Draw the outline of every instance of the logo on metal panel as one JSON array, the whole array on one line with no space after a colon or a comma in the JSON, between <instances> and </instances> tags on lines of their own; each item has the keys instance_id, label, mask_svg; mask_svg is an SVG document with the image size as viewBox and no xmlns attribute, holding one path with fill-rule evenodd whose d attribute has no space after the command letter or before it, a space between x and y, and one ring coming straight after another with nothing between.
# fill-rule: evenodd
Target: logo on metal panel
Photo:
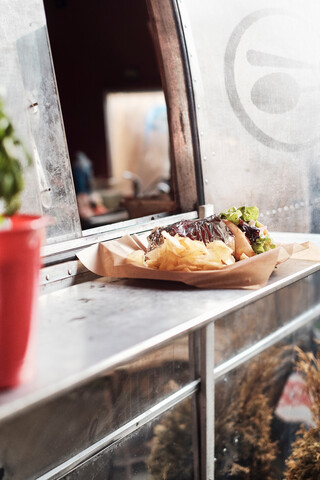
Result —
<instances>
[{"instance_id":1,"label":"logo on metal panel","mask_svg":"<svg viewBox=\"0 0 320 480\"><path fill-rule=\"evenodd\" d=\"M299 151L312 147L320 140L320 83L320 42L316 33L307 22L297 15L287 11L275 9L267 9L254 12L243 19L232 32L227 45L224 62L225 83L228 96L233 110L246 130L264 145L279 150L292 152Z\"/></svg>"}]
</instances>

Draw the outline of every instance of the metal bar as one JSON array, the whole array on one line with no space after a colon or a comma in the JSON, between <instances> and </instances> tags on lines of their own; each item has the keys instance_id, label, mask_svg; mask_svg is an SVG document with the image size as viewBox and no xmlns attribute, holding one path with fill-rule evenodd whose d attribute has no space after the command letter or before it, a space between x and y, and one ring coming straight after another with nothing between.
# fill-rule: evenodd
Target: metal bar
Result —
<instances>
[{"instance_id":1,"label":"metal bar","mask_svg":"<svg viewBox=\"0 0 320 480\"><path fill-rule=\"evenodd\" d=\"M98 453L125 438L136 430L159 416L175 406L182 401L196 392L199 387L200 379L195 380L152 407L113 432L101 439L68 460L64 462L45 474L37 478L37 480L56 480L69 473L77 467Z\"/></svg>"},{"instance_id":2,"label":"metal bar","mask_svg":"<svg viewBox=\"0 0 320 480\"><path fill-rule=\"evenodd\" d=\"M192 424L192 443L194 455L193 454L194 474L194 480L200 480L201 476L200 467L201 464L200 455L201 450L200 445L200 417L199 419L200 406L199 395L194 395L191 400L192 404L191 422ZM201 356L200 352L201 346L200 335L200 331L198 330L189 334L189 347L190 369L190 374L193 379L201 378L201 369L200 360Z\"/></svg>"},{"instance_id":3,"label":"metal bar","mask_svg":"<svg viewBox=\"0 0 320 480\"><path fill-rule=\"evenodd\" d=\"M201 330L201 377L200 400L200 430L201 452L201 479L206 480L214 480L214 379L213 375L214 367L214 324L213 322Z\"/></svg>"},{"instance_id":4,"label":"metal bar","mask_svg":"<svg viewBox=\"0 0 320 480\"><path fill-rule=\"evenodd\" d=\"M281 340L287 336L320 316L320 305L317 305L298 316L290 322L253 345L220 365L214 368L214 380L216 381L234 369L237 368L249 360Z\"/></svg>"}]
</instances>

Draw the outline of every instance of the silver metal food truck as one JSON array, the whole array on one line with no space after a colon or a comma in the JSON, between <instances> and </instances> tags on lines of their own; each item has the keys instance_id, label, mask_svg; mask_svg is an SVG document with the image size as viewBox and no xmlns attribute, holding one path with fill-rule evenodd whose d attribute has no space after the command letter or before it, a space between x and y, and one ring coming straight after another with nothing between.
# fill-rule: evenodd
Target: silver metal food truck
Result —
<instances>
[{"instance_id":1,"label":"silver metal food truck","mask_svg":"<svg viewBox=\"0 0 320 480\"><path fill-rule=\"evenodd\" d=\"M114 2L106 0L0 0L0 88L7 109L34 160L27 171L21 211L51 217L42 251L33 377L18 386L0 391L0 479L7 480L147 480L302 479L320 478L319 446L320 412L318 341L320 330L319 261L307 255L294 255L276 266L263 284L236 285L225 283L203 288L178 281L144 278L108 276L78 260L84 251L97 252L97 247L128 236L143 237L156 228L182 221L199 219L245 205L259 207L259 218L276 244L320 246L320 32L320 6L318 0L118 0Z\"/></svg>"}]
</instances>

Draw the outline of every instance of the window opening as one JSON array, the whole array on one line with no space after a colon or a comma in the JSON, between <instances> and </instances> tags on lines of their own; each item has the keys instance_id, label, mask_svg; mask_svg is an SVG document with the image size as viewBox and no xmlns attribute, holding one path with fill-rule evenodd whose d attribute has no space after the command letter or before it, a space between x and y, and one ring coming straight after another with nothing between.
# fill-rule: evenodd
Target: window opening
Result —
<instances>
[{"instance_id":1,"label":"window opening","mask_svg":"<svg viewBox=\"0 0 320 480\"><path fill-rule=\"evenodd\" d=\"M168 123L158 64L151 34L149 17L145 0L115 2L106 0L89 6L84 0L59 2L44 0L48 30L72 169L82 230L130 219L163 212L177 211L171 193Z\"/></svg>"}]
</instances>

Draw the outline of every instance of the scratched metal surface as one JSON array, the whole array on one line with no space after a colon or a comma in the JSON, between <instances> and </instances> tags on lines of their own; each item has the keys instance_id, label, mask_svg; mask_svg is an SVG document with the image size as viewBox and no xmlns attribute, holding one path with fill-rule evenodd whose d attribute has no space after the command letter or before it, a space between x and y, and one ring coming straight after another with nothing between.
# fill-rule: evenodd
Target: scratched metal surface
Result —
<instances>
[{"instance_id":1,"label":"scratched metal surface","mask_svg":"<svg viewBox=\"0 0 320 480\"><path fill-rule=\"evenodd\" d=\"M52 62L47 36L45 13L42 0L3 0L0 4L0 15L3 20L0 35L0 52L1 56L0 71L1 76L0 95L4 102L5 108L17 130L18 135L24 142L33 158L33 166L26 170L26 187L23 195L22 212L42 213L52 216L56 222L47 229L47 242L51 243L81 236L81 231L74 191L70 165Z\"/></svg>"},{"instance_id":2,"label":"scratched metal surface","mask_svg":"<svg viewBox=\"0 0 320 480\"><path fill-rule=\"evenodd\" d=\"M244 290L198 290L178 283L125 280L111 281L103 278L44 295L40 299L40 318L37 341L37 355L35 363L36 370L34 379L22 386L11 391L3 392L0 396L0 420L33 405L69 390L112 369L118 365L155 348L179 336L204 325L282 288L319 270L320 265L304 261L288 261L278 267L272 276L267 286L256 291ZM317 235L305 235L304 240L311 238L320 246L320 241ZM300 236L287 234L286 241L293 241Z\"/></svg>"}]
</instances>

